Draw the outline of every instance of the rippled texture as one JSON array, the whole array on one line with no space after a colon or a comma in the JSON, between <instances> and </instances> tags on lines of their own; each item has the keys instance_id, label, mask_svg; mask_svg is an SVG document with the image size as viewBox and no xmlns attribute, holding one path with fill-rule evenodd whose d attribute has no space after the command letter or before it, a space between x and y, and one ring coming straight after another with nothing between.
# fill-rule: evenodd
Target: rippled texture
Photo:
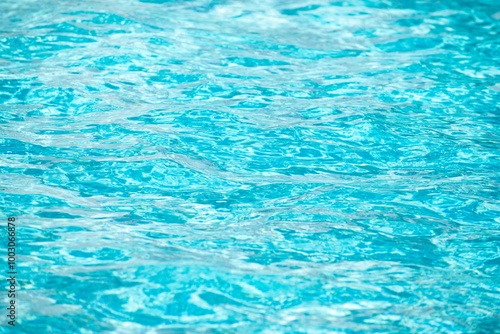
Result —
<instances>
[{"instance_id":1,"label":"rippled texture","mask_svg":"<svg viewBox=\"0 0 500 334\"><path fill-rule=\"evenodd\" d=\"M500 3L496 0L274 1L171 1L167 0L61 1L3 0L0 4L0 98L1 146L0 201L4 218L13 214L18 220L20 294L17 333L492 333L500 329L500 120ZM1 271L6 268L6 258L1 256Z\"/></svg>"}]
</instances>

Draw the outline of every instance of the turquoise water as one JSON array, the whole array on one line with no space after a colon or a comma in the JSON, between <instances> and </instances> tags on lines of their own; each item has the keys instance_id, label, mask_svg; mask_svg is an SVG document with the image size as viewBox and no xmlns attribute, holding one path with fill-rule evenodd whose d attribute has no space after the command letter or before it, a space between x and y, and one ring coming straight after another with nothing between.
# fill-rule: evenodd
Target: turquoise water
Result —
<instances>
[{"instance_id":1,"label":"turquoise water","mask_svg":"<svg viewBox=\"0 0 500 334\"><path fill-rule=\"evenodd\" d=\"M16 216L18 283L16 333L499 333L500 321L500 3L495 0L278 1L170 1L166 0L64 1L0 1L0 199L2 215L1 247L7 245L6 217ZM2 292L1 332L12 332L6 320L7 293ZM7 272L6 250L2 248L0 272Z\"/></svg>"}]
</instances>

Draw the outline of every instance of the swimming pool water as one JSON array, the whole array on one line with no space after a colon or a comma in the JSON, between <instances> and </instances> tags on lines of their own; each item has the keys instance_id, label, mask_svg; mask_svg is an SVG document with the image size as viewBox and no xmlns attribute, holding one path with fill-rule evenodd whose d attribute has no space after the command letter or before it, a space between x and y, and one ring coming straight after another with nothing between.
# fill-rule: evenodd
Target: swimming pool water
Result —
<instances>
[{"instance_id":1,"label":"swimming pool water","mask_svg":"<svg viewBox=\"0 0 500 334\"><path fill-rule=\"evenodd\" d=\"M0 197L2 221L0 272L7 272L7 217L16 216L18 283L16 331L20 333L499 333L500 324L500 3L495 0L380 0L326 1L322 0L174 1L165 0L63 1L5 0L0 3ZM11 332L4 311L0 331ZM7 292L0 297L5 310Z\"/></svg>"}]
</instances>

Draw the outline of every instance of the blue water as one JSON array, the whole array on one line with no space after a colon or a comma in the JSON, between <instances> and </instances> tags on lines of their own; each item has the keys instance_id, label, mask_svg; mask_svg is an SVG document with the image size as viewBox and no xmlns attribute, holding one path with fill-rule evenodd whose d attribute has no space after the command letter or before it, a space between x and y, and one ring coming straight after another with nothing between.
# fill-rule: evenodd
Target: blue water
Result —
<instances>
[{"instance_id":1,"label":"blue water","mask_svg":"<svg viewBox=\"0 0 500 334\"><path fill-rule=\"evenodd\" d=\"M500 3L496 0L382 0L326 1L322 0L176 1L163 0L63 1L4 0L0 2L0 142L1 274L6 272L7 217L16 216L18 283L16 333L500 333ZM7 291L1 293L1 333L13 332L6 320Z\"/></svg>"}]
</instances>

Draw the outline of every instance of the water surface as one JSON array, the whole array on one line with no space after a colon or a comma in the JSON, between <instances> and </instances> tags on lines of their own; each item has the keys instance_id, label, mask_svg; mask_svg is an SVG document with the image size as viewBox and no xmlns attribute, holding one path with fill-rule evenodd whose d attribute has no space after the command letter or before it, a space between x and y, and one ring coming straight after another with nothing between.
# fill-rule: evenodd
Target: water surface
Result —
<instances>
[{"instance_id":1,"label":"water surface","mask_svg":"<svg viewBox=\"0 0 500 334\"><path fill-rule=\"evenodd\" d=\"M4 223L9 215L17 218L19 282L17 333L493 333L500 328L500 66L500 4L495 0L281 1L277 0L223 1L114 0L62 1L3 0L0 5L0 200ZM6 272L6 257L1 256L0 271ZM0 332L9 332L3 316Z\"/></svg>"}]
</instances>

